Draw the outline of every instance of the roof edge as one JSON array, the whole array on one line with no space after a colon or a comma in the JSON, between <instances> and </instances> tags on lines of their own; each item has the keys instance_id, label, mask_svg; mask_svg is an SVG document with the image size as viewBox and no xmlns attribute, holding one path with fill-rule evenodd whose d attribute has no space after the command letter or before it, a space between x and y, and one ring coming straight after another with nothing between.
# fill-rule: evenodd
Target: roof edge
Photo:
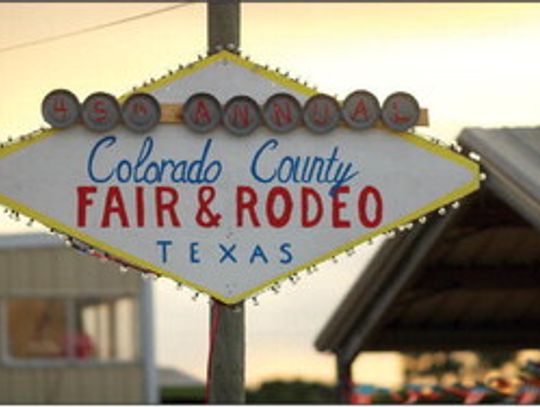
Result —
<instances>
[{"instance_id":1,"label":"roof edge","mask_svg":"<svg viewBox=\"0 0 540 407\"><path fill-rule=\"evenodd\" d=\"M64 243L57 237L51 234L39 232L41 233L24 233L0 234L0 250L41 248L56 247L62 247Z\"/></svg>"}]
</instances>

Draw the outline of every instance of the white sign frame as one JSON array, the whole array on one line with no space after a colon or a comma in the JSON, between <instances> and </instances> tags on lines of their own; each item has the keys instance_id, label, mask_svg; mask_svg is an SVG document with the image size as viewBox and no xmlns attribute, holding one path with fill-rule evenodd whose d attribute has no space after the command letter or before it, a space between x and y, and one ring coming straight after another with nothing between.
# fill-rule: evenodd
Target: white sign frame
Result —
<instances>
[{"instance_id":1,"label":"white sign frame","mask_svg":"<svg viewBox=\"0 0 540 407\"><path fill-rule=\"evenodd\" d=\"M392 132L378 124L374 129L360 131L341 127L326 135L314 135L304 127L283 135L273 135L268 128L259 128L251 136L237 137L219 128L205 135L197 134L182 124L158 124L166 134L172 128L186 144L201 145L212 139L221 149L213 149L213 154L237 143L243 143L238 156L243 157L261 147L267 141L272 140L292 146L294 150L317 151L332 154L332 146L342 139L344 148L336 153L337 158L350 162L355 140L361 140L364 161L390 166L397 160L396 154L411 155L402 162L418 166L418 172L411 181L411 185L417 185L420 179L432 179L430 188L413 194L409 201L425 192L425 202L420 206L396 215L392 219L368 230L354 231L346 241L332 240L334 235L328 231L328 240L339 242L335 247L320 250L308 259L305 255L293 265L283 264L281 268L262 277L250 277L241 265L229 264L229 269L219 276L221 263L209 265L207 270L200 268L201 276L212 275L198 279L196 272L181 271L181 263L175 263L178 269L172 270L142 256L140 249L127 250L119 244L111 244L107 237L70 224L50 214L55 213L54 204L62 205L62 199L51 198L47 203L36 205L30 197L32 193L46 194L46 188L39 189L36 177L49 175L45 166L37 176L23 168L4 175L0 183L0 203L36 220L47 226L87 244L135 267L165 276L203 292L225 303L232 304L247 298L283 279L318 263L322 262L377 236L416 219L473 192L479 187L480 173L478 164L446 148L413 134ZM237 95L240 87L228 70L229 83L211 83L204 90L201 86L217 76L211 69L226 69L238 73L243 89L264 89L256 94L245 93L262 105L271 94L289 92L302 102L317 93L314 90L227 51L223 51L133 92L150 92L163 104L184 102L190 94L178 92L177 84L182 82L182 88L192 93L205 92L215 95L223 105L230 98ZM53 164L56 158L54 147L74 152L68 159L80 162L81 156L75 147L105 139L106 135L97 135L79 127L62 130L46 130L29 139L7 146L0 150L0 172L15 168L19 159L32 164L38 157ZM291 232L273 231L282 237L288 233L303 242L316 241L323 230L319 229L310 239L309 234L300 236L297 230ZM371 149L383 148L388 155L386 161L377 158L372 159L368 153ZM115 129L118 145L129 138L128 129ZM125 141L126 152L137 143L142 144L146 135L130 135L137 142ZM73 175L64 173L64 184L68 184L77 176L75 167ZM196 232L200 241L205 240L204 233L214 233L213 228ZM19 192L29 187L28 183L33 183L38 192ZM449 186L444 186L445 172L454 171L448 182ZM236 233L229 224L229 234L220 238L228 239ZM115 238L117 243L130 238L121 234ZM253 239L254 234L240 236L244 242ZM432 199L429 190L432 186L439 188ZM238 170L228 181L238 181ZM196 89L190 89L189 81L194 80ZM260 270L270 269L269 265L262 264ZM114 235L117 230L110 230L110 236ZM121 97L121 101L127 99L129 94ZM70 208L56 213L70 212ZM232 157L231 161L238 161L238 157ZM156 145L160 136L155 135ZM400 170L399 164L392 171ZM280 253L286 257L286 250ZM82 156L88 156L87 150ZM274 238L264 237L270 241ZM240 274L233 278L234 273Z\"/></svg>"}]
</instances>

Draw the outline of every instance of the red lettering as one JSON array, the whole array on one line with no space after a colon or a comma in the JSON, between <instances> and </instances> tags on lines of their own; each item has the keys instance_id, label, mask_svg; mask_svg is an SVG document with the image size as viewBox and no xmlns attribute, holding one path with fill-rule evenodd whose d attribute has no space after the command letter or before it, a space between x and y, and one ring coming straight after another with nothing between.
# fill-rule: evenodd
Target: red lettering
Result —
<instances>
[{"instance_id":1,"label":"red lettering","mask_svg":"<svg viewBox=\"0 0 540 407\"><path fill-rule=\"evenodd\" d=\"M157 227L163 227L165 224L164 218L166 213L168 213L172 226L176 227L180 227L181 223L176 213L175 208L179 200L179 195L176 189L169 187L161 186L157 186L155 190L155 199L157 222ZM166 196L168 195L169 199L167 201Z\"/></svg>"},{"instance_id":2,"label":"red lettering","mask_svg":"<svg viewBox=\"0 0 540 407\"><path fill-rule=\"evenodd\" d=\"M94 103L94 112L102 115L100 116L96 116L95 121L98 122L102 122L106 120L107 116L107 110L103 107L105 102L102 100L96 100Z\"/></svg>"},{"instance_id":3,"label":"red lettering","mask_svg":"<svg viewBox=\"0 0 540 407\"><path fill-rule=\"evenodd\" d=\"M324 125L328 124L330 117L330 111L328 103L324 103L324 104L321 110L320 104L319 102L315 102L313 106L314 113L313 118L313 122L318 125Z\"/></svg>"},{"instance_id":4,"label":"red lettering","mask_svg":"<svg viewBox=\"0 0 540 407\"><path fill-rule=\"evenodd\" d=\"M237 226L242 227L244 224L244 219L243 215L244 211L246 211L254 227L260 227L260 223L257 216L256 212L255 207L257 203L257 196L255 191L253 188L246 186L238 186L236 195L237 209Z\"/></svg>"},{"instance_id":5,"label":"red lettering","mask_svg":"<svg viewBox=\"0 0 540 407\"><path fill-rule=\"evenodd\" d=\"M364 100L360 99L357 104L353 113L352 117L355 121L358 117L362 117L365 121L366 119L367 121L368 115L367 109L365 105Z\"/></svg>"},{"instance_id":6,"label":"red lettering","mask_svg":"<svg viewBox=\"0 0 540 407\"><path fill-rule=\"evenodd\" d=\"M111 186L108 190L105 202L101 224L101 227L106 228L110 227L112 215L117 215L119 219L121 227L129 227L129 223L127 214L125 206L122 195L119 188L115 186Z\"/></svg>"},{"instance_id":7,"label":"red lettering","mask_svg":"<svg viewBox=\"0 0 540 407\"><path fill-rule=\"evenodd\" d=\"M68 110L65 103L65 99L66 98L57 96L54 101L54 109L55 113L62 113L62 117L65 118L67 114Z\"/></svg>"},{"instance_id":8,"label":"red lettering","mask_svg":"<svg viewBox=\"0 0 540 407\"><path fill-rule=\"evenodd\" d=\"M343 193L349 193L350 189L349 186L341 186L336 189L334 194L332 198L332 223L333 227L338 228L346 228L351 226L350 221L341 219L341 210L346 207L346 202L340 201L339 195Z\"/></svg>"},{"instance_id":9,"label":"red lettering","mask_svg":"<svg viewBox=\"0 0 540 407\"><path fill-rule=\"evenodd\" d=\"M273 115L274 121L278 126L282 126L284 123L289 125L292 121L291 104L287 101L285 102L286 110L283 109L281 105L277 102L273 103Z\"/></svg>"},{"instance_id":10,"label":"red lettering","mask_svg":"<svg viewBox=\"0 0 540 407\"><path fill-rule=\"evenodd\" d=\"M148 114L148 110L146 104L145 104L141 102L137 102L133 104L133 109L132 109L135 114L139 116L147 116Z\"/></svg>"},{"instance_id":11,"label":"red lettering","mask_svg":"<svg viewBox=\"0 0 540 407\"><path fill-rule=\"evenodd\" d=\"M397 101L396 101L392 103L392 106L395 111L395 113L393 119L394 123L399 124L403 123L407 123L410 119L410 117L406 116L402 116L400 113L398 103Z\"/></svg>"},{"instance_id":12,"label":"red lettering","mask_svg":"<svg viewBox=\"0 0 540 407\"><path fill-rule=\"evenodd\" d=\"M234 107L233 113L234 115L234 122L235 126L240 127L248 127L250 124L249 105L246 103L240 104L238 103L233 105Z\"/></svg>"},{"instance_id":13,"label":"red lettering","mask_svg":"<svg viewBox=\"0 0 540 407\"><path fill-rule=\"evenodd\" d=\"M89 194L93 194L97 192L97 188L93 186L81 186L77 188L77 203L78 201L77 210L77 227L86 227L87 215L86 211L88 206L92 205L95 202L90 198L88 196Z\"/></svg>"},{"instance_id":14,"label":"red lettering","mask_svg":"<svg viewBox=\"0 0 540 407\"><path fill-rule=\"evenodd\" d=\"M136 213L137 227L144 227L145 225L145 214L144 191L144 187L138 186L135 189L135 197L136 201L135 205L136 209Z\"/></svg>"},{"instance_id":15,"label":"red lettering","mask_svg":"<svg viewBox=\"0 0 540 407\"><path fill-rule=\"evenodd\" d=\"M286 188L282 187L273 187L269 192L268 196L266 200L266 214L269 224L274 227L279 228L286 226L289 221L291 217L293 207L293 203L292 198L290 192ZM276 202L279 197L283 202L283 207L281 215L276 214Z\"/></svg>"},{"instance_id":16,"label":"red lettering","mask_svg":"<svg viewBox=\"0 0 540 407\"><path fill-rule=\"evenodd\" d=\"M198 225L205 228L217 227L220 226L220 222L222 215L216 212L214 213L211 207L211 205L214 200L216 196L216 189L212 186L204 186L199 189L198 194L198 208L195 219Z\"/></svg>"},{"instance_id":17,"label":"red lettering","mask_svg":"<svg viewBox=\"0 0 540 407\"><path fill-rule=\"evenodd\" d=\"M307 228L315 226L319 223L322 218L323 214L323 204L322 199L317 191L312 188L308 187L302 187L301 192L301 226ZM316 205L315 213L312 218L309 217L310 201L310 196L314 201Z\"/></svg>"},{"instance_id":18,"label":"red lettering","mask_svg":"<svg viewBox=\"0 0 540 407\"><path fill-rule=\"evenodd\" d=\"M370 228L376 227L381 223L383 214L383 204L382 197L378 189L372 186L366 186L360 193L359 197L358 206L358 212L360 221L363 226ZM371 219L368 215L368 197L372 197L375 205L374 209L374 213Z\"/></svg>"},{"instance_id":19,"label":"red lettering","mask_svg":"<svg viewBox=\"0 0 540 407\"><path fill-rule=\"evenodd\" d=\"M211 122L211 117L210 112L206 103L204 100L198 100L196 105L196 109L194 115L194 121L198 124L207 124Z\"/></svg>"}]
</instances>

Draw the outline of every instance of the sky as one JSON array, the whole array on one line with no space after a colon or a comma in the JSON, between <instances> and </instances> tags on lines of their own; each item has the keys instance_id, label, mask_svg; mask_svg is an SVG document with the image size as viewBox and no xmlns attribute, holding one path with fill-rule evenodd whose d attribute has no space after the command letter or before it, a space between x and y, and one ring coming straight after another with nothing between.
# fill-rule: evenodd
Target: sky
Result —
<instances>
[{"instance_id":1,"label":"sky","mask_svg":"<svg viewBox=\"0 0 540 407\"><path fill-rule=\"evenodd\" d=\"M463 127L538 126L539 65L536 51L540 42L540 4L485 4L297 3L290 4L243 4L241 26L241 49L255 61L288 71L315 86L321 91L342 98L356 89L368 89L381 99L399 89L412 93L429 112L431 126L419 129L420 133L446 140L453 140ZM73 90L81 99L97 89L119 95L149 79L194 60L206 51L205 4L195 3L162 14L98 31L39 45L8 51L1 50L11 46L92 26L166 7L171 4L147 3L127 4L1 3L0 11L0 140L27 133L43 125L40 110L41 99L51 90L59 87ZM297 378L332 381L335 375L333 357L315 351L313 344L315 338L375 250L375 246L360 247L352 258L342 256L338 265L326 264L316 275L304 276L298 285L286 284L279 295L265 294L259 298L260 306L247 305L247 383L253 385L270 378ZM172 282L158 281L155 285L157 364L176 367L204 379L208 344L208 306L206 300L192 301L191 294L177 290ZM400 360L393 354L362 356L354 365L354 380L391 385L399 384ZM0 233L30 231L4 217L0 224Z\"/></svg>"}]
</instances>

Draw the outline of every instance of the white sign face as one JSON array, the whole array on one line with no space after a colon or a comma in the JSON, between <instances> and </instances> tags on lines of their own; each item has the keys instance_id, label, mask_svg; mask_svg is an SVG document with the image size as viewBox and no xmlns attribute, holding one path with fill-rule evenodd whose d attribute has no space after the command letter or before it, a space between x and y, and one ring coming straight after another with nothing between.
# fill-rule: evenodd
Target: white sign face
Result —
<instances>
[{"instance_id":1,"label":"white sign face","mask_svg":"<svg viewBox=\"0 0 540 407\"><path fill-rule=\"evenodd\" d=\"M134 265L177 280L227 303L238 302L276 281L447 204L477 189L479 182L479 165L455 153L410 134L395 133L379 128L361 131L342 127L324 135L317 135L302 126L286 134L274 134L265 126L246 136L235 136L220 126L206 134L197 133L183 124L158 124L148 134L137 134L120 125L108 133L96 134L79 125L65 130L45 132L30 140L2 149L0 153L0 202L49 226ZM231 98L241 94L250 96L261 106L273 94L284 92L292 94L303 104L314 92L225 51L141 90L152 94L161 103L184 103L192 94L204 92L214 95L223 106Z\"/></svg>"}]
</instances>

